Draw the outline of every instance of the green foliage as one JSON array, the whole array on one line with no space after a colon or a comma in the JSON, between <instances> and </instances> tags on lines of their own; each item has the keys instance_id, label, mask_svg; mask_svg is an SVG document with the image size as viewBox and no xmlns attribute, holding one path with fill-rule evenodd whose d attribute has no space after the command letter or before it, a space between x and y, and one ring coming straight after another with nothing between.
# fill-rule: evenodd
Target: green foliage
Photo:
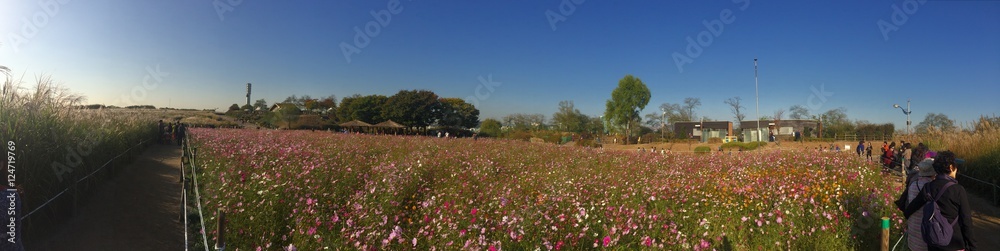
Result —
<instances>
[{"instance_id":1,"label":"green foliage","mask_svg":"<svg viewBox=\"0 0 1000 251\"><path fill-rule=\"evenodd\" d=\"M929 128L934 128L939 129L945 131L950 131L956 128L954 121L948 118L948 116L942 113L928 113L923 121L916 125L915 132L920 133L927 133Z\"/></svg>"},{"instance_id":2,"label":"green foliage","mask_svg":"<svg viewBox=\"0 0 1000 251\"><path fill-rule=\"evenodd\" d=\"M583 132L587 130L587 124L590 123L590 118L582 113L577 109L575 107L573 101L560 101L558 111L552 115L553 123L557 124L557 129L560 130L570 132Z\"/></svg>"},{"instance_id":3,"label":"green foliage","mask_svg":"<svg viewBox=\"0 0 1000 251\"><path fill-rule=\"evenodd\" d=\"M240 106L239 105L234 103L234 104L231 105L228 109L229 111L240 110Z\"/></svg>"},{"instance_id":4,"label":"green foliage","mask_svg":"<svg viewBox=\"0 0 1000 251\"><path fill-rule=\"evenodd\" d=\"M269 108L266 100L264 99L259 99L254 102L253 107L256 109L265 110Z\"/></svg>"},{"instance_id":5,"label":"green foliage","mask_svg":"<svg viewBox=\"0 0 1000 251\"><path fill-rule=\"evenodd\" d=\"M827 138L833 138L838 135L846 135L855 133L855 124L850 122L846 113L846 108L841 107L826 112L821 115L821 119L823 126L823 133L822 137Z\"/></svg>"},{"instance_id":6,"label":"green foliage","mask_svg":"<svg viewBox=\"0 0 1000 251\"><path fill-rule=\"evenodd\" d=\"M488 136L497 137L501 135L502 126L499 120L490 118L483 121L480 126L480 131L484 136Z\"/></svg>"},{"instance_id":7,"label":"green foliage","mask_svg":"<svg viewBox=\"0 0 1000 251\"><path fill-rule=\"evenodd\" d=\"M638 113L648 104L651 97L649 89L640 79L631 75L627 75L620 80L617 88L613 90L611 97L606 104L606 110L604 116L608 123L617 127L624 127L626 138L631 135L633 125L637 123L641 118Z\"/></svg>"},{"instance_id":8,"label":"green foliage","mask_svg":"<svg viewBox=\"0 0 1000 251\"><path fill-rule=\"evenodd\" d=\"M856 127L856 135L866 135L870 136L877 135L892 135L895 131L894 124L890 123L880 124L860 123L860 121Z\"/></svg>"},{"instance_id":9,"label":"green foliage","mask_svg":"<svg viewBox=\"0 0 1000 251\"><path fill-rule=\"evenodd\" d=\"M432 124L441 116L442 106L437 95L431 91L423 90L401 90L396 94L388 98L382 107L382 118L394 121L407 126L424 128Z\"/></svg>"},{"instance_id":10,"label":"green foliage","mask_svg":"<svg viewBox=\"0 0 1000 251\"><path fill-rule=\"evenodd\" d=\"M480 112L476 107L460 98L440 98L441 108L441 113L440 117L437 121L438 125L447 127L468 128L473 128L479 125L479 116Z\"/></svg>"},{"instance_id":11,"label":"green foliage","mask_svg":"<svg viewBox=\"0 0 1000 251\"><path fill-rule=\"evenodd\" d=\"M278 104L278 109L272 114L274 114L273 118L277 119L274 124L278 125L279 122L284 123L285 127L291 129L293 128L292 123L297 121L302 112L297 106L289 103Z\"/></svg>"},{"instance_id":12,"label":"green foliage","mask_svg":"<svg viewBox=\"0 0 1000 251\"><path fill-rule=\"evenodd\" d=\"M724 149L735 149L750 150L754 150L760 147L765 146L766 146L767 142L749 142L743 143L745 142L732 141L734 142L730 142L722 144L721 147Z\"/></svg>"},{"instance_id":13,"label":"green foliage","mask_svg":"<svg viewBox=\"0 0 1000 251\"><path fill-rule=\"evenodd\" d=\"M388 97L381 95L367 95L369 96L353 95L355 96L346 97L341 100L341 104L338 110L338 116L342 122L357 120L369 123L379 123L385 120L383 116L382 117L383 105L387 102ZM395 122L402 123L401 121L397 121Z\"/></svg>"},{"instance_id":14,"label":"green foliage","mask_svg":"<svg viewBox=\"0 0 1000 251\"><path fill-rule=\"evenodd\" d=\"M699 146L695 148L694 151L696 153L702 154L711 152L711 148L708 146Z\"/></svg>"}]
</instances>

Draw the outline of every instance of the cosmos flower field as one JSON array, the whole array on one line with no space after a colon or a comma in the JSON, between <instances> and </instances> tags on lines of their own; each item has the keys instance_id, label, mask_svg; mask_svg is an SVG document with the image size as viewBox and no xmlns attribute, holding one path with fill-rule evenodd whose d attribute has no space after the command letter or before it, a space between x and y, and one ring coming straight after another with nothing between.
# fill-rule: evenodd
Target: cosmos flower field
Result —
<instances>
[{"instance_id":1,"label":"cosmos flower field","mask_svg":"<svg viewBox=\"0 0 1000 251\"><path fill-rule=\"evenodd\" d=\"M903 221L891 202L900 191L876 166L849 154L777 151L666 155L585 148L492 139L443 139L431 137L359 135L322 132L222 129L191 129L191 145L198 149L197 166L206 222L214 222L218 208L227 212L227 250L323 249L398 250L559 250L603 249L614 250L656 249L679 250L817 250L871 249L878 246L881 216L890 217L893 241L899 236ZM214 243L215 224L207 224L206 229Z\"/></svg>"}]
</instances>

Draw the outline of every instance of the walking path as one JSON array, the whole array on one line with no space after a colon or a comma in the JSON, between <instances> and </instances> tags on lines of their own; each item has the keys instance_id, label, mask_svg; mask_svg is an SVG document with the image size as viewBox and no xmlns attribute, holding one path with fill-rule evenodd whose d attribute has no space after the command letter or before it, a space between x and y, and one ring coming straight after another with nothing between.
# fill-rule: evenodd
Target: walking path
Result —
<instances>
[{"instance_id":1,"label":"walking path","mask_svg":"<svg viewBox=\"0 0 1000 251\"><path fill-rule=\"evenodd\" d=\"M27 250L183 250L183 228L179 220L181 199L179 178L181 149L175 145L152 145L130 165L120 171L116 177L95 191L94 196L76 216L45 241L41 243L28 244Z\"/></svg>"}]
</instances>

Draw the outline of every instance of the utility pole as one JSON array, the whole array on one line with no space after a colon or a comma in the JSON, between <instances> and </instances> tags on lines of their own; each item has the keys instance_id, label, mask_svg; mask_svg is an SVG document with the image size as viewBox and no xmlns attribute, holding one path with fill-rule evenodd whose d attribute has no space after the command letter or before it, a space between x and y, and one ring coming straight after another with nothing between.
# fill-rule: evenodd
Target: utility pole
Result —
<instances>
[{"instance_id":1,"label":"utility pole","mask_svg":"<svg viewBox=\"0 0 1000 251\"><path fill-rule=\"evenodd\" d=\"M756 114L757 126L756 130L758 135L758 142L762 141L761 138L762 136L760 124L759 107L759 97L758 82L757 77L758 79L757 68L757 59L755 56L754 61L755 83L755 88L756 110Z\"/></svg>"}]
</instances>

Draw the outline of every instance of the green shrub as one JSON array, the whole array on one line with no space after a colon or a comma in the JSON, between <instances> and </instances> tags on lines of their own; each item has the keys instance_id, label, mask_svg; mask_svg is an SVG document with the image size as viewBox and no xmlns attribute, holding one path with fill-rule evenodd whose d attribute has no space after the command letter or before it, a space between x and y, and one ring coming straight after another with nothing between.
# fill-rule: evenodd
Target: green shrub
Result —
<instances>
[{"instance_id":1,"label":"green shrub","mask_svg":"<svg viewBox=\"0 0 1000 251\"><path fill-rule=\"evenodd\" d=\"M711 148L708 146L699 146L694 149L695 154L696 153L707 153L711 152Z\"/></svg>"},{"instance_id":2,"label":"green shrub","mask_svg":"<svg viewBox=\"0 0 1000 251\"><path fill-rule=\"evenodd\" d=\"M736 148L744 150L754 150L767 144L767 142L749 142L745 143L741 142L730 142L728 143L722 144L721 148L727 149L731 149Z\"/></svg>"}]
</instances>

